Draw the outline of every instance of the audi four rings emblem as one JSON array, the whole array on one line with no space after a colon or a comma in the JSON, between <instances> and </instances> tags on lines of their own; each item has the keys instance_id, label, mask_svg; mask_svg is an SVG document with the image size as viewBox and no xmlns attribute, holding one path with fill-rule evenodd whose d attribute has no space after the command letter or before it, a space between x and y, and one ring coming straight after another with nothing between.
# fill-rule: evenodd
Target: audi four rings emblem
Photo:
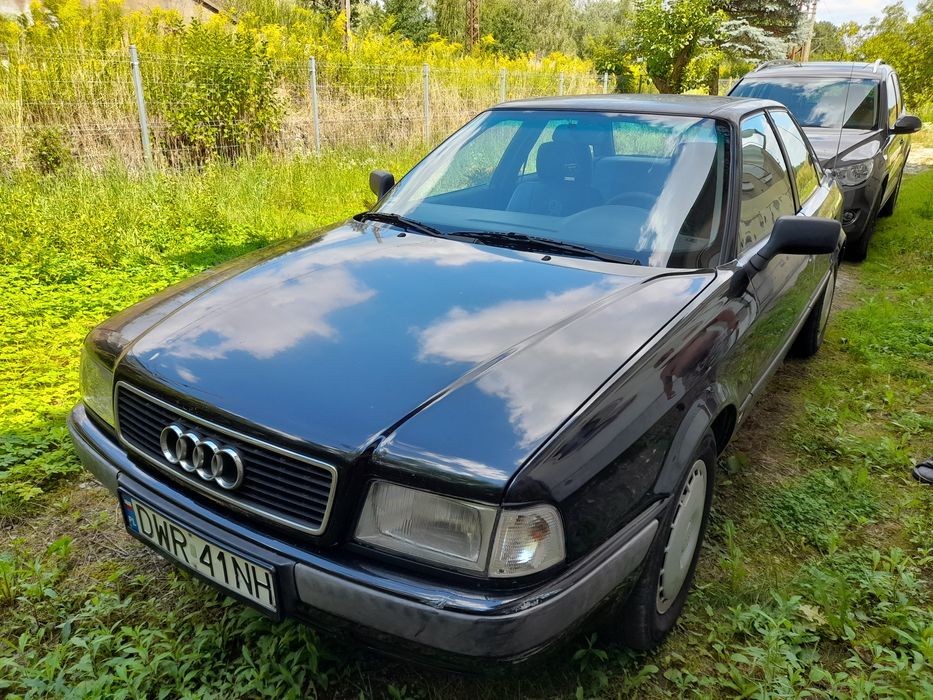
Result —
<instances>
[{"instance_id":1,"label":"audi four rings emblem","mask_svg":"<svg viewBox=\"0 0 933 700\"><path fill-rule=\"evenodd\" d=\"M213 481L222 488L228 490L236 489L242 482L244 477L244 467L241 457L234 448L222 446L210 439L203 438L196 433L174 423L162 429L160 436L160 446L164 457L171 464L180 466L185 471L196 474L206 481Z\"/></svg>"}]
</instances>

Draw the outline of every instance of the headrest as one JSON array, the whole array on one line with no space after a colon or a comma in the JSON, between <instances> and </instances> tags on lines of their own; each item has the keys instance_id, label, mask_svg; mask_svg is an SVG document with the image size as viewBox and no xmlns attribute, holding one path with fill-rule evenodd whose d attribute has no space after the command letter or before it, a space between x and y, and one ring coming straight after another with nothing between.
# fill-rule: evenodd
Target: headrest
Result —
<instances>
[{"instance_id":1,"label":"headrest","mask_svg":"<svg viewBox=\"0 0 933 700\"><path fill-rule=\"evenodd\" d=\"M565 123L558 126L554 129L552 140L556 142L573 142L580 143L584 141L584 130L576 124Z\"/></svg>"},{"instance_id":2,"label":"headrest","mask_svg":"<svg viewBox=\"0 0 933 700\"><path fill-rule=\"evenodd\" d=\"M567 141L551 141L540 145L537 155L537 172L539 179L550 181L572 180L578 183L589 184L592 176L592 157L589 147L584 144Z\"/></svg>"}]
</instances>

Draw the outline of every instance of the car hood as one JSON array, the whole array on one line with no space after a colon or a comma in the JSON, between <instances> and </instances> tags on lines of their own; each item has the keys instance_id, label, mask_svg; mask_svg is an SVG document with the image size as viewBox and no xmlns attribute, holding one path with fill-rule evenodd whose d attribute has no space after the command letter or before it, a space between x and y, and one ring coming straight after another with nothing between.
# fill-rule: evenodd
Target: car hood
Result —
<instances>
[{"instance_id":1,"label":"car hood","mask_svg":"<svg viewBox=\"0 0 933 700\"><path fill-rule=\"evenodd\" d=\"M826 167L833 167L838 163L870 159L882 147L883 132L879 130L837 129L810 127L804 127L804 131L822 165Z\"/></svg>"},{"instance_id":2,"label":"car hood","mask_svg":"<svg viewBox=\"0 0 933 700\"><path fill-rule=\"evenodd\" d=\"M483 459L499 470L512 469L629 357L676 314L710 281L714 273L684 273L559 257L544 262L541 255L398 232L388 226L350 222L311 242L298 242L268 259L245 260L198 294L179 291L182 304L163 298L166 314L128 346L118 366L117 377L308 447L312 451L348 463L380 437L388 436L377 457L385 464L439 461L445 455L468 471ZM457 433L485 446L481 455L443 437Z\"/></svg>"}]
</instances>

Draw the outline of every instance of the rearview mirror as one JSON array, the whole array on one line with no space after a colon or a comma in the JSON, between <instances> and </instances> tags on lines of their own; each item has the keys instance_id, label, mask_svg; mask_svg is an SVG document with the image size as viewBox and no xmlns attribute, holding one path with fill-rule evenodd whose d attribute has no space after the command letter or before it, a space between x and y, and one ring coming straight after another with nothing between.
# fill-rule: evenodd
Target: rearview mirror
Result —
<instances>
[{"instance_id":1,"label":"rearview mirror","mask_svg":"<svg viewBox=\"0 0 933 700\"><path fill-rule=\"evenodd\" d=\"M921 120L916 115L905 114L896 121L892 131L895 134L913 134L920 130L922 126Z\"/></svg>"},{"instance_id":2,"label":"rearview mirror","mask_svg":"<svg viewBox=\"0 0 933 700\"><path fill-rule=\"evenodd\" d=\"M812 217L782 216L775 223L768 241L750 262L753 269L748 272L761 271L773 257L780 254L803 255L811 255L830 254L836 251L843 235L840 223L833 219Z\"/></svg>"},{"instance_id":3,"label":"rearview mirror","mask_svg":"<svg viewBox=\"0 0 933 700\"><path fill-rule=\"evenodd\" d=\"M381 200L384 195L394 186L395 182L393 174L383 170L373 170L370 174L369 182L372 192Z\"/></svg>"}]
</instances>

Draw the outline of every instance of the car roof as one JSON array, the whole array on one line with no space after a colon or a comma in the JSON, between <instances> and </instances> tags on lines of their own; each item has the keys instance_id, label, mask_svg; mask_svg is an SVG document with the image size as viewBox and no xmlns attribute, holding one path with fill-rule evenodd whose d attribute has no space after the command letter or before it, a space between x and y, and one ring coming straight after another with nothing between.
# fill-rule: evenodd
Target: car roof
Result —
<instances>
[{"instance_id":1,"label":"car roof","mask_svg":"<svg viewBox=\"0 0 933 700\"><path fill-rule=\"evenodd\" d=\"M695 95L637 94L611 94L607 95L587 95L525 99L502 103L491 108L495 110L536 110L587 111L677 115L717 118L737 122L748 113L767 108L787 109L777 101L755 98Z\"/></svg>"},{"instance_id":2,"label":"car roof","mask_svg":"<svg viewBox=\"0 0 933 700\"><path fill-rule=\"evenodd\" d=\"M783 61L772 64L764 64L742 77L753 79L768 77L832 77L875 78L881 80L894 70L889 65L879 61L873 62L812 62L800 63Z\"/></svg>"}]
</instances>

